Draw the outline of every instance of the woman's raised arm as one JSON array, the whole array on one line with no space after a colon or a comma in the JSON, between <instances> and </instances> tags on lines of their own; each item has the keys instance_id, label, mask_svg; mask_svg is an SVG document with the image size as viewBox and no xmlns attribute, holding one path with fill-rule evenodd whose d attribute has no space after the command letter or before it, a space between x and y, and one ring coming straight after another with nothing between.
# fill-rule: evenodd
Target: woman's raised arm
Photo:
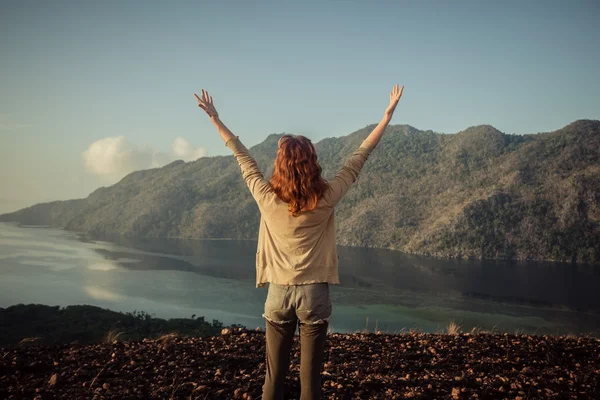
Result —
<instances>
[{"instance_id":1,"label":"woman's raised arm","mask_svg":"<svg viewBox=\"0 0 600 400\"><path fill-rule=\"evenodd\" d=\"M336 175L329 183L331 189L328 193L327 199L332 206L336 206L356 180L359 174L371 152L378 143L393 115L395 109L402 94L404 86L400 88L396 85L390 94L390 102L384 113L384 117L360 146L347 160L340 170Z\"/></svg>"},{"instance_id":2,"label":"woman's raised arm","mask_svg":"<svg viewBox=\"0 0 600 400\"><path fill-rule=\"evenodd\" d=\"M226 143L231 139L235 138L235 136L225 125L219 118L219 116L213 102L212 96L209 95L208 92L203 89L201 91L201 97L200 97L194 93L194 95L198 102L198 106L204 110L210 118L213 123L224 141Z\"/></svg>"},{"instance_id":3,"label":"woman's raised arm","mask_svg":"<svg viewBox=\"0 0 600 400\"><path fill-rule=\"evenodd\" d=\"M384 113L384 116L377 126L373 130L367 138L366 140L375 146L377 145L387 126L391 120L396 107L401 96L404 88L404 86L400 87L397 83L390 94L390 102Z\"/></svg>"},{"instance_id":4,"label":"woman's raised arm","mask_svg":"<svg viewBox=\"0 0 600 400\"><path fill-rule=\"evenodd\" d=\"M212 98L206 90L201 90L201 97L193 93L198 102L198 106L204 110L209 116L226 145L231 149L241 169L242 176L251 193L257 202L260 209L272 193L270 186L265 180L255 160L249 153L246 147L240 142L238 137L231 132L220 119L213 102Z\"/></svg>"}]
</instances>

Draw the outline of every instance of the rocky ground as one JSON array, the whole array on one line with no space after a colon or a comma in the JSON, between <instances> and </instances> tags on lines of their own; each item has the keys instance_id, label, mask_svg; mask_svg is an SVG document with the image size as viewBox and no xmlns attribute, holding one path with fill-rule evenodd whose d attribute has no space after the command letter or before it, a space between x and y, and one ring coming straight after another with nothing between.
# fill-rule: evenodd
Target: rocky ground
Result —
<instances>
[{"instance_id":1,"label":"rocky ground","mask_svg":"<svg viewBox=\"0 0 600 400\"><path fill-rule=\"evenodd\" d=\"M471 399L475 398L506 399L600 399L600 338L536 336L501 334L461 334L457 335L412 333L398 335L356 334L330 334L327 344L322 385L324 399ZM264 378L264 333L259 331L236 331L214 337L194 338L164 337L160 339L110 344L49 346L24 343L18 347L0 349L0 399L259 399ZM293 350L290 374L286 382L286 399L299 399L299 349L297 341Z\"/></svg>"}]
</instances>

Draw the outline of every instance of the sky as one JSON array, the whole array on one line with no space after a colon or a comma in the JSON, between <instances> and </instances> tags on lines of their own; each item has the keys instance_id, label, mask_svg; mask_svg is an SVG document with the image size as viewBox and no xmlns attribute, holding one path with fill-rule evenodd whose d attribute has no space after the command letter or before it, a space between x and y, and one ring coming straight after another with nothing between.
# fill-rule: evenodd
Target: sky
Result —
<instances>
[{"instance_id":1,"label":"sky","mask_svg":"<svg viewBox=\"0 0 600 400\"><path fill-rule=\"evenodd\" d=\"M41 202L85 197L98 187L114 184L131 171L162 166L176 159L192 161L200 157L231 154L192 95L204 88L210 91L222 120L250 148L272 133L304 134L316 142L324 138L346 135L380 120L394 83L406 86L391 124L408 124L420 129L453 134L474 125L489 124L504 132L521 134L554 131L578 119L600 119L600 2L596 1L286 1L61 1L0 1L0 214Z\"/></svg>"}]
</instances>

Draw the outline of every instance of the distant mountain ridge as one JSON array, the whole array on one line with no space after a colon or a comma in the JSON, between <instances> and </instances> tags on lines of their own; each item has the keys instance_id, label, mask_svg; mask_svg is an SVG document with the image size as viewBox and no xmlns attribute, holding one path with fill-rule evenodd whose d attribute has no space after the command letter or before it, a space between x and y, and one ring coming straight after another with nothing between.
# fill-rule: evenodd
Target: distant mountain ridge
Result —
<instances>
[{"instance_id":1,"label":"distant mountain ridge","mask_svg":"<svg viewBox=\"0 0 600 400\"><path fill-rule=\"evenodd\" d=\"M404 125L389 126L379 145L372 153L358 179L336 210L338 245L392 248L414 254L454 258L529 259L599 263L600 259L600 120L578 120L557 131L530 135L508 135L488 125L474 126L455 134L440 134ZM176 161L164 167L133 172L114 185L97 189L85 199L41 203L12 213L0 215L0 221L17 221L23 224L46 225L89 234L96 237L129 236L249 239L257 237L259 217L258 209L242 181L238 166L231 155L197 159L193 162ZM321 140L316 145L325 178L331 178L349 155L357 148L374 126L368 126L346 136ZM250 150L266 177L270 177L280 135L272 134Z\"/></svg>"}]
</instances>

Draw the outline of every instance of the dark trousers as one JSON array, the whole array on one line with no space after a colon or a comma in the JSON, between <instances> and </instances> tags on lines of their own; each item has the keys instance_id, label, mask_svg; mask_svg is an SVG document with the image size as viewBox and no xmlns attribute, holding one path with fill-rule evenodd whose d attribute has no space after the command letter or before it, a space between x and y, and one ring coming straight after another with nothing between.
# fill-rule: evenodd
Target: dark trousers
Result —
<instances>
[{"instance_id":1,"label":"dark trousers","mask_svg":"<svg viewBox=\"0 0 600 400\"><path fill-rule=\"evenodd\" d=\"M266 372L262 400L282 400L284 393L284 383L289 369L290 355L296 329L299 324L300 350L301 354L300 367L301 400L319 399L321 392L321 372L328 326L328 322L332 310L328 283L321 283L298 285L278 285L271 282L265 304L266 334Z\"/></svg>"},{"instance_id":2,"label":"dark trousers","mask_svg":"<svg viewBox=\"0 0 600 400\"><path fill-rule=\"evenodd\" d=\"M290 361L290 353L296 328L296 323L287 323L279 324L266 320L266 371L265 382L263 386L263 400L283 399L284 390L284 382L287 375ZM328 322L316 324L299 324L299 330L301 357L300 370L301 400L309 400L320 399L321 393L321 372L324 356L324 352Z\"/></svg>"}]
</instances>

